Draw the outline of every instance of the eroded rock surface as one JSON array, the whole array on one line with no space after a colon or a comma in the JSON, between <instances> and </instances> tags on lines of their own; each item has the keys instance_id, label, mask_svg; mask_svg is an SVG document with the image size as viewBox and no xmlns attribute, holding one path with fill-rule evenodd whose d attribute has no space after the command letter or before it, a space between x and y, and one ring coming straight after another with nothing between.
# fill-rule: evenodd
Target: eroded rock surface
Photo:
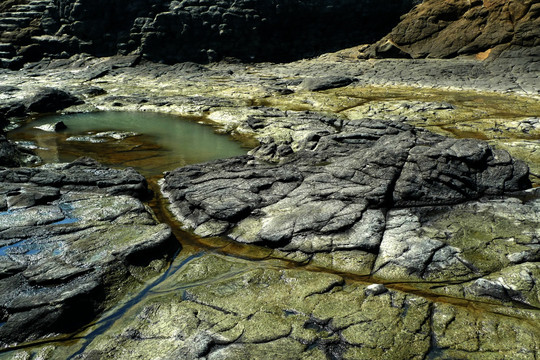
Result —
<instances>
[{"instance_id":1,"label":"eroded rock surface","mask_svg":"<svg viewBox=\"0 0 540 360\"><path fill-rule=\"evenodd\" d=\"M540 53L540 4L534 0L517 0L505 1L501 0L485 1L454 0L441 2L436 0L426 0L414 9L384 38L369 48L366 52L373 56L387 57L436 58L445 58L460 55L477 54L481 58L487 58L491 52L498 54L509 47L530 49L529 56L538 58Z\"/></svg>"},{"instance_id":2,"label":"eroded rock surface","mask_svg":"<svg viewBox=\"0 0 540 360\"><path fill-rule=\"evenodd\" d=\"M38 352L43 358L60 359L78 351L77 359L123 359L142 358L165 359L175 358L190 359L267 359L271 357L293 359L429 359L434 358L501 359L516 357L533 359L540 346L539 331L534 322L538 319L537 311L517 310L514 316L529 316L530 322L504 315L504 307L475 303L478 312L472 311L450 297L433 300L386 286L347 281L339 275L295 269L280 268L279 264L267 265L212 255L204 255L184 260L184 267L156 290L155 295L146 299L131 311L131 315L122 318L110 332L89 338L85 346L47 346Z\"/></svg>"},{"instance_id":3,"label":"eroded rock surface","mask_svg":"<svg viewBox=\"0 0 540 360\"><path fill-rule=\"evenodd\" d=\"M133 170L113 170L100 165L90 159L83 158L69 164L50 165L38 168L0 168L0 255L1 259L0 278L0 343L4 346L58 333L69 333L79 328L109 306L124 291L160 271L176 247L169 226L156 224L151 212L140 201L148 192L144 178Z\"/></svg>"},{"instance_id":4,"label":"eroded rock surface","mask_svg":"<svg viewBox=\"0 0 540 360\"><path fill-rule=\"evenodd\" d=\"M523 162L513 160L506 152L492 149L486 143L474 140L459 140L449 139L399 124L365 120L341 123L341 132L333 134L313 133L305 138L303 147L290 156L292 149L285 143L268 143L255 150L254 157L246 157L181 168L166 174L162 189L173 204L175 213L182 222L204 236L224 234L233 229L231 236L239 241L279 246L285 249L312 252L332 250L341 241L334 236L344 231L357 242L348 247L369 250L379 247L375 236L384 228L385 208L455 204L479 198L485 195L498 195L527 188L529 184L527 167ZM255 160L273 160L277 153L283 164L278 167L259 163ZM366 241L375 243L361 245L364 236Z\"/></svg>"}]
</instances>

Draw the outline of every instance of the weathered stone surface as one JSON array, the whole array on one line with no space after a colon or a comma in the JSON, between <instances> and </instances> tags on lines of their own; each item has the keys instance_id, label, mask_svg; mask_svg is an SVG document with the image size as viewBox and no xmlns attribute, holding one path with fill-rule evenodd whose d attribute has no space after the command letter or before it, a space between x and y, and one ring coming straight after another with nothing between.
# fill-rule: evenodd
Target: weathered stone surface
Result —
<instances>
[{"instance_id":1,"label":"weathered stone surface","mask_svg":"<svg viewBox=\"0 0 540 360\"><path fill-rule=\"evenodd\" d=\"M533 0L513 0L509 1L497 0L488 2L484 1L455 0L442 2L435 0L426 0L415 8L384 38L367 49L366 53L372 56L381 57L402 57L407 55L413 58L445 58L468 54L478 54L479 59L484 59L492 53L497 55L502 51L510 46L519 47L528 47L534 49L537 58L540 51L540 4Z\"/></svg>"},{"instance_id":2,"label":"weathered stone surface","mask_svg":"<svg viewBox=\"0 0 540 360\"><path fill-rule=\"evenodd\" d=\"M82 101L76 97L61 90L52 88L46 88L37 92L34 96L27 100L26 105L27 111L40 113L53 112L75 105L82 103Z\"/></svg>"},{"instance_id":3,"label":"weathered stone surface","mask_svg":"<svg viewBox=\"0 0 540 360\"><path fill-rule=\"evenodd\" d=\"M195 166L185 173L189 189L209 187L209 198L193 193L190 198L217 217L213 222L206 212L195 211L192 218L205 221L197 230L204 236L228 231L229 235L262 243L258 237L263 224L267 230L264 235L276 250L211 238L199 240L217 252L240 249L225 261L240 262L256 253L259 260L248 267L223 265L217 258L198 255L165 288L157 287L147 292L141 308L118 308L127 314L111 328L102 328L111 318L82 334L85 340L47 345L27 352L43 358L68 358L83 346L82 358L182 357L264 358L268 353L275 357L320 358L405 358L516 358L534 358L539 337L537 327L538 193L534 190L508 196L490 195L490 188L499 193L514 162L509 155L494 149L506 144L522 148L528 165L539 164L536 127L538 83L534 66L523 58L501 58L489 63L469 59L349 61L336 54L289 64L245 64L179 65L143 64L115 68L115 59L95 59L84 56L36 64L18 73L0 72L1 83L14 87L0 101L26 97L38 85L54 83L60 88L85 97L87 103L66 111L122 110L167 112L212 121L222 131L239 136L254 135L263 145L255 155L269 163L245 163L252 157L225 162L241 170L233 171L216 162L196 176ZM390 191L411 201L401 206L373 205L388 181L384 174L403 169L405 178ZM329 74L359 79L345 87L316 92L301 88L303 80ZM36 195L12 194L8 202L14 209L47 202ZM490 147L479 141L456 141L436 136L425 138L426 133L416 127L426 127L448 136L490 139ZM437 200L418 203L424 196L410 188L452 199L460 204L437 205ZM316 296L327 310L324 316L302 307ZM352 168L366 181L338 189L338 183L350 184L346 173ZM473 177L444 178L445 172L470 172L459 164L471 166ZM21 271L19 264L6 261L0 268L8 275ZM46 283L52 278L47 270L43 277L28 271L35 283ZM372 203L359 201L370 186L380 186L370 196ZM57 274L61 279L76 275L78 270L67 267ZM371 155L370 168L356 169L361 157ZM42 197L55 198L54 187L42 186ZM271 301L284 285L289 298L277 296L279 304ZM301 281L291 280L290 269L304 273ZM316 294L306 297L302 289L306 283ZM90 97L97 85L107 94ZM397 159L400 167L380 170ZM435 187L429 181L440 179L445 186ZM350 286L357 279L364 281L354 290ZM401 296L415 300L401 305ZM414 138L412 150L407 147L409 136ZM286 214L295 213L294 227ZM367 298L382 299L363 306ZM287 206L280 214L276 201ZM466 89L490 90L498 93L485 93ZM389 204L394 202L394 196L382 198ZM279 262L275 258L289 258L292 262ZM251 266L264 269L254 275ZM29 357L24 350L13 356ZM359 306L366 310L360 316L356 310ZM328 292L325 285L338 283ZM51 210L51 219L60 216ZM142 311L149 303L156 306ZM312 222L314 231L306 230ZM293 240L287 241L291 229Z\"/></svg>"},{"instance_id":4,"label":"weathered stone surface","mask_svg":"<svg viewBox=\"0 0 540 360\"><path fill-rule=\"evenodd\" d=\"M175 358L190 359L266 359L270 357L293 359L373 359L386 358L398 360L444 358L501 359L519 354L525 359L533 359L540 346L540 335L534 323L539 315L533 310L522 310L516 318L499 314L503 307L475 303L482 311L471 311L449 297L432 300L378 284L372 285L349 281L338 275L297 269L286 269L215 255L200 255L182 260L183 268L154 289L155 294L130 309L130 315L121 317L109 331L90 337L88 343L62 346L49 345L38 351L44 359L63 359L78 351L77 359L125 359L142 358L165 359ZM20 351L12 356L23 356L26 352ZM519 316L527 316L531 321L524 321Z\"/></svg>"},{"instance_id":5,"label":"weathered stone surface","mask_svg":"<svg viewBox=\"0 0 540 360\"><path fill-rule=\"evenodd\" d=\"M227 234L239 242L259 243L289 251L315 253L343 249L377 251L386 222L385 215L387 210L396 207L458 204L487 195L498 195L527 188L530 184L526 165L510 158L506 152L493 149L482 141L446 139L428 132L393 123L365 120L342 123L342 132L334 135L316 135L306 146L283 158L279 167L258 162L268 158L273 143L262 146L254 151L254 157L243 157L180 168L166 174L162 187L163 192L171 201L173 211L180 221L200 235L207 236Z\"/></svg>"},{"instance_id":6,"label":"weathered stone surface","mask_svg":"<svg viewBox=\"0 0 540 360\"><path fill-rule=\"evenodd\" d=\"M353 0L337 0L283 1L264 2L221 0L216 2L196 1L168 1L150 0L102 2L82 0L62 0L57 2L59 17L64 24L58 33L81 40L80 50L100 55L124 54L140 49L141 54L149 59L171 63L182 61L214 61L226 57L233 57L249 61L294 59L303 56L310 56L327 51L376 40L396 24L400 16L411 8L415 0L394 0L383 3ZM122 19L118 19L117 13L123 13Z\"/></svg>"},{"instance_id":7,"label":"weathered stone surface","mask_svg":"<svg viewBox=\"0 0 540 360\"><path fill-rule=\"evenodd\" d=\"M81 159L73 163L35 168L0 169L0 255L3 264L0 270L0 306L1 312L0 343L4 346L58 333L69 333L79 328L113 303L124 291L156 273L167 261L176 246L168 225L157 225L150 211L138 200L147 194L146 183L143 177L132 170L113 170L102 166L89 159Z\"/></svg>"}]
</instances>

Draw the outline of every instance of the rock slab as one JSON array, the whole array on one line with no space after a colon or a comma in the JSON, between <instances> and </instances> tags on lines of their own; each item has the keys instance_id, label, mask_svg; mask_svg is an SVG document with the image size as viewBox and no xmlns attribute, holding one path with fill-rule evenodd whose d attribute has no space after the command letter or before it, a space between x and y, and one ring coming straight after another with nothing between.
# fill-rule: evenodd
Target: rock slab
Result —
<instances>
[{"instance_id":1,"label":"rock slab","mask_svg":"<svg viewBox=\"0 0 540 360\"><path fill-rule=\"evenodd\" d=\"M109 169L88 158L81 158L73 163L35 168L0 168L0 249L0 345L6 346L46 336L75 331L105 309L127 289L157 273L153 268L161 269L178 246L168 226L156 223L150 210L139 200L148 194L145 178L131 169L121 170Z\"/></svg>"}]
</instances>

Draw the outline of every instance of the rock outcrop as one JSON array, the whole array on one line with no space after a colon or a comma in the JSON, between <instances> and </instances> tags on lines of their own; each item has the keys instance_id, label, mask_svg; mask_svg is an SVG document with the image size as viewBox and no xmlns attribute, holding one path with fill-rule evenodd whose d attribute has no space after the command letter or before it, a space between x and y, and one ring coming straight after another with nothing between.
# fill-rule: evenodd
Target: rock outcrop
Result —
<instances>
[{"instance_id":1,"label":"rock outcrop","mask_svg":"<svg viewBox=\"0 0 540 360\"><path fill-rule=\"evenodd\" d=\"M301 148L294 152L287 143L278 144L271 142L256 149L254 155L181 168L166 174L162 188L180 221L202 236L228 235L237 241L264 245L289 251L312 253L347 248L377 251L384 231L386 211L395 208L458 204L488 195L500 195L530 187L527 165L512 159L505 151L495 150L482 141L450 139L395 123L371 120L331 123L342 131L332 135L314 132L304 138ZM258 161L281 161L280 167Z\"/></svg>"},{"instance_id":2,"label":"rock outcrop","mask_svg":"<svg viewBox=\"0 0 540 360\"><path fill-rule=\"evenodd\" d=\"M43 56L62 57L83 52L99 56L119 54L138 53L149 59L160 62L173 63L184 61L206 62L232 57L247 61L282 61L301 58L377 40L386 33L399 21L399 17L412 7L416 0L394 0L383 2L348 0L321 0L299 1L277 0L263 2L248 0L222 0L215 2L192 0L175 1L167 0L108 1L104 0L33 0L27 3L4 7L5 19L0 18L0 27L4 21L7 31L0 39L0 50L6 59L2 61L3 67L18 68L25 62L37 60ZM21 19L25 22L9 22L8 19ZM46 10L40 13L34 12L33 8Z\"/></svg>"},{"instance_id":3,"label":"rock outcrop","mask_svg":"<svg viewBox=\"0 0 540 360\"><path fill-rule=\"evenodd\" d=\"M522 55L540 57L540 3L535 0L495 0L485 1L453 0L449 1L427 0L414 9L385 37L367 50L366 54L373 57L447 58L462 55L477 54L479 58L486 58L492 53L497 54L507 49L525 48L531 49Z\"/></svg>"},{"instance_id":4,"label":"rock outcrop","mask_svg":"<svg viewBox=\"0 0 540 360\"><path fill-rule=\"evenodd\" d=\"M86 323L117 300L125 290L138 286L139 282L156 275L167 263L178 244L174 239L168 226L156 223L151 212L139 201L148 194L144 178L133 170L111 170L89 159L83 158L69 164L49 165L39 168L0 169L0 344L4 346L60 333L70 333Z\"/></svg>"}]
</instances>

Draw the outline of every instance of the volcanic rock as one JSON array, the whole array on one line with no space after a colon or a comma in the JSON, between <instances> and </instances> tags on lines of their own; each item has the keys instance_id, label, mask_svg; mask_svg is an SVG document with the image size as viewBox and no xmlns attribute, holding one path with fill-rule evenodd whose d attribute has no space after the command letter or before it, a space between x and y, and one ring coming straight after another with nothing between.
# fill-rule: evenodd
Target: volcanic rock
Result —
<instances>
[{"instance_id":1,"label":"volcanic rock","mask_svg":"<svg viewBox=\"0 0 540 360\"><path fill-rule=\"evenodd\" d=\"M143 177L131 169L113 171L89 159L81 159L69 164L50 165L38 168L0 169L0 255L3 264L0 270L0 311L2 324L0 328L0 343L5 346L58 333L69 333L79 328L113 303L126 289L136 287L138 282L157 274L151 269L165 266L172 252L178 247L168 226L155 223L152 213L138 200L147 194L146 182Z\"/></svg>"}]
</instances>

